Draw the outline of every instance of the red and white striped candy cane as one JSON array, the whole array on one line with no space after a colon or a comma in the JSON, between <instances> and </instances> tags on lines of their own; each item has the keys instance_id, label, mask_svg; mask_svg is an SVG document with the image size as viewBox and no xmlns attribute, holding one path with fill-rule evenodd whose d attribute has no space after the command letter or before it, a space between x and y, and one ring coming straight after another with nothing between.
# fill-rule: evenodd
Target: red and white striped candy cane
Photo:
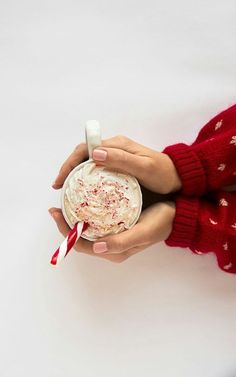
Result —
<instances>
[{"instance_id":1,"label":"red and white striped candy cane","mask_svg":"<svg viewBox=\"0 0 236 377\"><path fill-rule=\"evenodd\" d=\"M56 265L60 263L67 255L79 238L83 232L87 229L88 225L88 223L82 222L78 222L70 232L61 245L56 251L53 255L50 262L52 265Z\"/></svg>"}]
</instances>

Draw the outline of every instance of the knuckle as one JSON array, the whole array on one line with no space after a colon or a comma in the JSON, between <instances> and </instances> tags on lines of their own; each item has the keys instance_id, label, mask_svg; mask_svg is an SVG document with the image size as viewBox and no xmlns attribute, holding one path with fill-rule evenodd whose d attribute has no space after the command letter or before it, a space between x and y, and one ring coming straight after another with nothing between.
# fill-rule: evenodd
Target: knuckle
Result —
<instances>
[{"instance_id":1,"label":"knuckle","mask_svg":"<svg viewBox=\"0 0 236 377\"><path fill-rule=\"evenodd\" d=\"M74 150L77 154L79 151L80 153L81 149L84 149L86 145L83 141L82 143L81 143L77 145L76 146Z\"/></svg>"},{"instance_id":2,"label":"knuckle","mask_svg":"<svg viewBox=\"0 0 236 377\"><path fill-rule=\"evenodd\" d=\"M121 238L117 235L118 236L112 236L114 237L112 241L113 242L109 244L108 247L109 252L114 255L117 254L121 253L122 251L123 243Z\"/></svg>"},{"instance_id":3,"label":"knuckle","mask_svg":"<svg viewBox=\"0 0 236 377\"><path fill-rule=\"evenodd\" d=\"M125 151L121 150L120 150L118 154L118 160L122 161L122 164L123 162L125 167L126 165L126 164L128 161L128 155Z\"/></svg>"},{"instance_id":4,"label":"knuckle","mask_svg":"<svg viewBox=\"0 0 236 377\"><path fill-rule=\"evenodd\" d=\"M117 238L116 242L115 242L113 247L115 252L119 253L122 252L123 248L123 242L121 238L119 238L121 237Z\"/></svg>"},{"instance_id":5,"label":"knuckle","mask_svg":"<svg viewBox=\"0 0 236 377\"><path fill-rule=\"evenodd\" d=\"M116 140L122 144L127 145L125 144L129 143L130 140L125 136L123 135L118 135L114 138L118 139Z\"/></svg>"}]
</instances>

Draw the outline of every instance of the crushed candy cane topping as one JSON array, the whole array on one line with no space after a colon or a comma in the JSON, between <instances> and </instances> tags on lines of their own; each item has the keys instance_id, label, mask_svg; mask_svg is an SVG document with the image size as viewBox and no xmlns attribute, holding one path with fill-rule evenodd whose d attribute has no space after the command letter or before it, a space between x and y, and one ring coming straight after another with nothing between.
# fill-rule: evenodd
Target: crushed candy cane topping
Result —
<instances>
[{"instance_id":1,"label":"crushed candy cane topping","mask_svg":"<svg viewBox=\"0 0 236 377\"><path fill-rule=\"evenodd\" d=\"M141 207L141 192L137 181L134 177L109 170L90 162L86 164L75 172L68 181L65 191L64 203L67 216L72 225L79 221L85 221L90 225L83 234L87 238L96 239L107 235L120 232L131 227L137 220L139 216Z\"/></svg>"}]
</instances>

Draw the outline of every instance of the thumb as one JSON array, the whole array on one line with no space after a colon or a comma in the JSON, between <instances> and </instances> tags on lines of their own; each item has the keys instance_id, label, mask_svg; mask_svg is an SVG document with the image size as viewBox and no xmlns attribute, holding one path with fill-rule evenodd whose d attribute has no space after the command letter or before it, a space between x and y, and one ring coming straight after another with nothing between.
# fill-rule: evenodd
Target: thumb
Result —
<instances>
[{"instance_id":1,"label":"thumb","mask_svg":"<svg viewBox=\"0 0 236 377\"><path fill-rule=\"evenodd\" d=\"M57 226L60 233L65 237L67 236L70 230L69 225L68 227L67 223L66 223L61 210L62 209L58 208L53 207L52 209L51 207L48 211L56 223Z\"/></svg>"},{"instance_id":2,"label":"thumb","mask_svg":"<svg viewBox=\"0 0 236 377\"><path fill-rule=\"evenodd\" d=\"M93 249L94 253L115 254L121 253L129 249L137 246L144 245L148 244L145 239L145 226L141 222L136 224L133 228L120 233L101 238L101 239L93 244Z\"/></svg>"},{"instance_id":3,"label":"thumb","mask_svg":"<svg viewBox=\"0 0 236 377\"><path fill-rule=\"evenodd\" d=\"M144 172L148 172L150 164L151 158L144 156L139 156L117 148L107 148L101 147L103 148L98 148L94 149L93 154L93 160L103 166L124 171L129 174L134 176L138 179L143 180Z\"/></svg>"}]
</instances>

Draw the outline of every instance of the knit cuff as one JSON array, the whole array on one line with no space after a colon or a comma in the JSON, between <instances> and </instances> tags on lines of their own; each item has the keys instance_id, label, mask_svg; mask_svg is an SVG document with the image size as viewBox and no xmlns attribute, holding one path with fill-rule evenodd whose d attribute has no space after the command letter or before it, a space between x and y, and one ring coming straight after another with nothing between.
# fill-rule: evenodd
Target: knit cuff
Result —
<instances>
[{"instance_id":1,"label":"knit cuff","mask_svg":"<svg viewBox=\"0 0 236 377\"><path fill-rule=\"evenodd\" d=\"M189 198L180 196L176 198L176 214L174 219L172 231L170 235L166 241L165 241L168 246L191 247L195 236L197 223L199 204L199 200L196 198Z\"/></svg>"},{"instance_id":2,"label":"knit cuff","mask_svg":"<svg viewBox=\"0 0 236 377\"><path fill-rule=\"evenodd\" d=\"M192 148L182 143L169 146L164 149L163 153L167 154L172 160L181 179L182 185L181 193L185 195L191 195L200 196L204 194L206 190L206 178L205 174L204 169L199 158Z\"/></svg>"}]
</instances>

